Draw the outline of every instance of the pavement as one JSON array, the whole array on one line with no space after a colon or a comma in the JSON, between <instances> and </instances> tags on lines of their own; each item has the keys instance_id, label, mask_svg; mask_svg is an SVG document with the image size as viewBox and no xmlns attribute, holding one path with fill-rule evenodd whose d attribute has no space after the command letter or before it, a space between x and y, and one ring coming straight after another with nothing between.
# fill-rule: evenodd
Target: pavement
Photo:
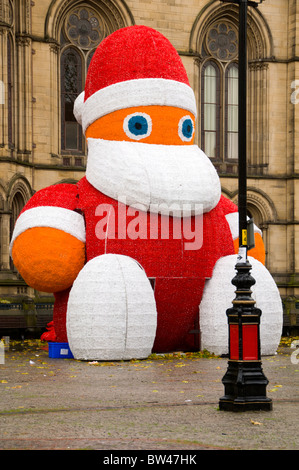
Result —
<instances>
[{"instance_id":1,"label":"pavement","mask_svg":"<svg viewBox=\"0 0 299 470\"><path fill-rule=\"evenodd\" d=\"M121 459L122 455L129 456L136 451L146 451L147 459L151 451L165 459L165 451L176 456L180 450L190 459L189 464L200 463L190 458L204 450L218 451L259 450L299 450L299 349L290 348L290 341L280 346L276 355L262 357L263 371L269 381L266 395L273 400L273 409L269 411L257 411L235 412L219 410L219 400L224 393L222 378L227 368L227 358L203 357L198 354L187 354L153 355L144 360L105 362L94 362L49 358L47 344L33 339L21 342L11 342L6 346L0 366L0 450L99 450L97 462L117 464L122 461L108 462L103 459ZM131 467L135 465L133 460L123 462Z\"/></svg>"}]
</instances>

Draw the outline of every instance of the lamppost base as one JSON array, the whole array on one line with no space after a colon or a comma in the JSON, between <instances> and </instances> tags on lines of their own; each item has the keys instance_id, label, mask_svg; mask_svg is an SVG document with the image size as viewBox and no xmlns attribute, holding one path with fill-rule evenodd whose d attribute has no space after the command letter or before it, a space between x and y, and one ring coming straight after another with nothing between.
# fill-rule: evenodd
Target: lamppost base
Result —
<instances>
[{"instance_id":1,"label":"lamppost base","mask_svg":"<svg viewBox=\"0 0 299 470\"><path fill-rule=\"evenodd\" d=\"M272 411L272 400L266 396L266 388L268 381L263 372L260 361L229 361L227 371L222 380L225 388L225 394L219 401L219 409L227 411L250 411L254 410L261 411Z\"/></svg>"},{"instance_id":2,"label":"lamppost base","mask_svg":"<svg viewBox=\"0 0 299 470\"><path fill-rule=\"evenodd\" d=\"M230 401L225 399L225 397L220 399L219 404L219 409L222 411L244 412L247 411L272 411L272 399L266 398L258 402L256 396L253 401L250 401L249 398L243 399L237 399Z\"/></svg>"}]
</instances>

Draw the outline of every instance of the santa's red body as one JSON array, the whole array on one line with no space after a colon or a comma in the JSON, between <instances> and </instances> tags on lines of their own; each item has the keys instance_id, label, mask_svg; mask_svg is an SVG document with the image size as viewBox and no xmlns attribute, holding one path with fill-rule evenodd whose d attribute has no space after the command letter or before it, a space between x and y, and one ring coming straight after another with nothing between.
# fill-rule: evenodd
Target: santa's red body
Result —
<instances>
[{"instance_id":1,"label":"santa's red body","mask_svg":"<svg viewBox=\"0 0 299 470\"><path fill-rule=\"evenodd\" d=\"M76 194L72 186L71 193L76 205L76 210L83 214L86 227L86 261L106 253L115 253L129 256L137 261L142 267L152 282L157 306L158 317L157 322L157 332L153 350L157 352L179 350L190 351L198 349L199 307L206 278L211 278L215 263L220 257L234 253L233 242L229 226L224 215L237 211L236 206L227 199L222 196L217 206L211 211L203 215L201 228L202 232L202 243L200 249L186 249L186 243L191 241L184 239L183 229L181 238L172 238L172 227L173 219L169 222L170 234L169 239L162 239L160 229L156 238L151 238L150 233L151 213L138 212L139 221L144 217L144 222L148 228L146 237L132 239L122 225L118 226L119 216L122 223L125 217L127 229L134 216L128 214L128 207L120 205L119 202L103 194L93 187L85 177L78 183ZM54 325L58 341L67 341L66 324L66 312L69 289L55 294L56 299L54 309ZM106 236L101 236L102 232L98 230L97 224L104 226L103 221L106 225ZM163 216L158 215L158 222L160 228ZM195 220L192 216L193 230L195 227ZM68 185L64 185L64 190L68 191ZM175 218L177 222L183 220Z\"/></svg>"}]
</instances>

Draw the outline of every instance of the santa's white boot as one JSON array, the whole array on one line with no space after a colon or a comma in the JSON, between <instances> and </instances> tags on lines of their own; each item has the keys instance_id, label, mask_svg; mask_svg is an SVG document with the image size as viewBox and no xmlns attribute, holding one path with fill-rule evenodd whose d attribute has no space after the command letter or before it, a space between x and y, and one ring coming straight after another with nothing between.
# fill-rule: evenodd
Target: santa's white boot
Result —
<instances>
[{"instance_id":1,"label":"santa's white boot","mask_svg":"<svg viewBox=\"0 0 299 470\"><path fill-rule=\"evenodd\" d=\"M69 297L67 312L67 332L70 349L76 359L91 360L123 360L135 358L146 358L151 352L156 334L157 318L156 306L153 289L144 271L134 259L123 255L111 254L104 254L89 261L80 272L72 287Z\"/></svg>"},{"instance_id":2,"label":"santa's white boot","mask_svg":"<svg viewBox=\"0 0 299 470\"><path fill-rule=\"evenodd\" d=\"M220 258L215 265L212 278L206 281L203 295L199 310L200 320L201 342L201 349L205 349L218 355L228 354L228 321L226 313L227 309L232 307L232 301L235 297L235 287L231 282L236 274L235 268L237 261L237 255L231 255ZM260 262L254 258L249 256L248 259L252 267L251 274L256 282L252 287L252 297L256 302L255 307L262 310L260 328L261 355L272 355L276 353L281 338L283 321L283 312L282 303L279 291L271 275L265 266Z\"/></svg>"}]
</instances>

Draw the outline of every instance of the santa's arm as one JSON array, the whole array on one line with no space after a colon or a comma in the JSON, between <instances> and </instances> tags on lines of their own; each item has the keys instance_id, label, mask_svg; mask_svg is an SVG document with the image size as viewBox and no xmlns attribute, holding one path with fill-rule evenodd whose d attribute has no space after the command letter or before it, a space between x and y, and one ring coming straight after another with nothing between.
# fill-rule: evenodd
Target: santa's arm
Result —
<instances>
[{"instance_id":1,"label":"santa's arm","mask_svg":"<svg viewBox=\"0 0 299 470\"><path fill-rule=\"evenodd\" d=\"M262 237L262 233L260 229L254 224L254 231L255 247L249 250L248 251L248 255L253 257L261 262L265 265L265 249ZM226 214L226 219L230 227L234 245L235 253L238 253L239 249L239 216L238 212L233 212Z\"/></svg>"},{"instance_id":2,"label":"santa's arm","mask_svg":"<svg viewBox=\"0 0 299 470\"><path fill-rule=\"evenodd\" d=\"M76 211L77 203L77 189L75 185L67 184L60 184L38 191L28 202L17 219L10 246L10 250L13 261L20 274L28 285L40 291L47 292L58 292L70 287L85 263L85 226L83 216Z\"/></svg>"},{"instance_id":3,"label":"santa's arm","mask_svg":"<svg viewBox=\"0 0 299 470\"><path fill-rule=\"evenodd\" d=\"M230 228L231 233L233 241L235 253L238 253L239 249L239 220L238 207L231 201L225 196L221 195L219 203L221 207ZM265 249L262 237L262 233L260 229L254 224L254 229L255 247L249 250L248 251L248 255L253 257L261 262L265 265Z\"/></svg>"}]
</instances>

